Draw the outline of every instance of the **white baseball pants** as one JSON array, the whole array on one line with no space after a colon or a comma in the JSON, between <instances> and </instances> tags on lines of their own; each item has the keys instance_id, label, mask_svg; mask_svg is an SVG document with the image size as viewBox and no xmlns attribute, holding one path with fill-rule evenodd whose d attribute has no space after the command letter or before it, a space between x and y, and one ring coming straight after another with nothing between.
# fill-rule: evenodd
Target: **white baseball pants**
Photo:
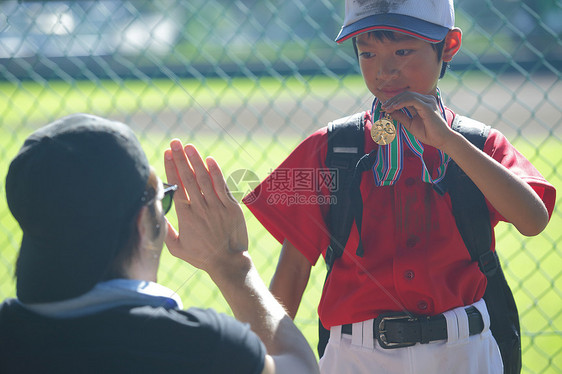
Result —
<instances>
[{"instance_id":1,"label":"white baseball pants","mask_svg":"<svg viewBox=\"0 0 562 374\"><path fill-rule=\"evenodd\" d=\"M424 344L419 343L413 346L394 349L382 349L373 335L373 319L353 324L352 335L342 334L340 325L331 328L329 341L324 355L320 361L320 369L322 374L357 374L361 373L378 374L398 374L417 373L421 374L436 373L481 374L491 373L498 374L503 373L503 366L498 346L489 329L490 320L484 299L472 304L481 312L484 323L484 328L481 334L469 336L468 325L468 318L464 307L454 309L444 313L447 323L448 339Z\"/></svg>"}]
</instances>

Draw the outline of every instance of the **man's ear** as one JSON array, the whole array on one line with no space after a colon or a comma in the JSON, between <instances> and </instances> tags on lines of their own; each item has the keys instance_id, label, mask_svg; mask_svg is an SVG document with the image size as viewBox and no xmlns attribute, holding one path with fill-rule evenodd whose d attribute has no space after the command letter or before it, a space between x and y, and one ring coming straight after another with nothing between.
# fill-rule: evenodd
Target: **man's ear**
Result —
<instances>
[{"instance_id":1,"label":"man's ear","mask_svg":"<svg viewBox=\"0 0 562 374\"><path fill-rule=\"evenodd\" d=\"M143 206L140 210L136 218L136 223L139 235L140 242L141 242L146 234L147 228L147 222L149 218L148 206Z\"/></svg>"},{"instance_id":2,"label":"man's ear","mask_svg":"<svg viewBox=\"0 0 562 374\"><path fill-rule=\"evenodd\" d=\"M454 28L450 30L445 38L445 40L442 57L444 62L450 62L459 50L461 46L462 40L462 32L460 28Z\"/></svg>"},{"instance_id":3,"label":"man's ear","mask_svg":"<svg viewBox=\"0 0 562 374\"><path fill-rule=\"evenodd\" d=\"M162 228L160 223L156 221L155 214L154 207L143 206L139 212L136 222L139 234L140 242L147 240L152 241L159 237L161 232Z\"/></svg>"}]
</instances>

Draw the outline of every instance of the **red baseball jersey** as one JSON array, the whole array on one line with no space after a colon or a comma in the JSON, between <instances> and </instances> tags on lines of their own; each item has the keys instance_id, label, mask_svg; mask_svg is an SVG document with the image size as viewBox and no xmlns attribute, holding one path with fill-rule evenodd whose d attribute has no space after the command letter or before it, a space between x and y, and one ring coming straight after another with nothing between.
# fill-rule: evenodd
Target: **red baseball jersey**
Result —
<instances>
[{"instance_id":1,"label":"red baseball jersey","mask_svg":"<svg viewBox=\"0 0 562 374\"><path fill-rule=\"evenodd\" d=\"M352 323L374 318L381 312L409 310L413 314L435 315L456 307L468 305L482 298L486 287L486 279L470 256L456 227L448 194L440 195L430 185L421 180L422 162L407 146L404 152L404 166L399 180L392 186L376 187L372 172L364 172L360 186L363 203L362 240L365 250L363 258L354 254L358 244L358 230L353 227L343 256L337 260L324 288L318 311L324 327ZM341 182L331 176L325 165L327 149L327 128L321 128L306 139L243 201L268 231L281 243L287 239L314 265L330 243L327 217L332 199L330 192ZM532 187L546 204L549 214L554 210L555 190L522 154L518 152L500 132L492 129L485 144L484 152L518 175ZM436 149L426 145L423 157L429 170L439 167L440 159ZM379 146L370 138L370 121L366 121L365 142L366 154ZM504 219L489 203L492 227ZM447 116L450 121L455 114L447 108Z\"/></svg>"}]
</instances>

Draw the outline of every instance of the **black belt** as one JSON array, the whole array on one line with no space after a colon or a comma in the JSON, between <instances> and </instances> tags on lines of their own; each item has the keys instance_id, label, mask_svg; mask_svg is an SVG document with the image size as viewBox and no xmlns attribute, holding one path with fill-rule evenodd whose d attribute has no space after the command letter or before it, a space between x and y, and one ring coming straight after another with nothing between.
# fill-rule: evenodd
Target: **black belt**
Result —
<instances>
[{"instance_id":1,"label":"black belt","mask_svg":"<svg viewBox=\"0 0 562 374\"><path fill-rule=\"evenodd\" d=\"M445 315L441 314L434 316L410 316L400 313L392 313L388 314L382 314L377 317L374 322L373 329L374 336L378 341L381 347L386 349L391 348L397 348L411 346L420 343L424 344L434 341L447 339L447 325ZM471 306L465 309L468 317L469 331L469 335L475 335L481 333L484 327L483 319L477 308ZM342 325L342 333L352 335L352 324Z\"/></svg>"}]
</instances>

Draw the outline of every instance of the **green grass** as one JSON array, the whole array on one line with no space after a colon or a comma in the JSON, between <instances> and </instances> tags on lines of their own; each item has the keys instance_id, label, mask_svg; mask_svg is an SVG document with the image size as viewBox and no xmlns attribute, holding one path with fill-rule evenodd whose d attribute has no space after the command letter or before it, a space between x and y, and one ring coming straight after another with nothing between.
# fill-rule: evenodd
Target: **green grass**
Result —
<instances>
[{"instance_id":1,"label":"green grass","mask_svg":"<svg viewBox=\"0 0 562 374\"><path fill-rule=\"evenodd\" d=\"M19 82L15 84L0 81L0 113L3 128L19 126L23 123L44 123L45 119L53 119L70 113L83 112L95 113L101 115L113 115L119 113L132 113L139 111L155 112L164 109L180 109L195 105L205 108L215 105L220 101L221 105L240 105L250 101L256 105L267 102L273 98L277 100L296 95L313 94L325 96L337 93L338 85L334 85L334 79L321 77L280 79L267 77L254 80L239 78L227 80L215 78L201 81L185 79L180 81L179 85L169 80L159 79L143 81L102 81L94 82L88 81L78 82L50 81L42 83L32 82ZM359 77L351 76L341 80L340 85L356 85L363 80Z\"/></svg>"},{"instance_id":2,"label":"green grass","mask_svg":"<svg viewBox=\"0 0 562 374\"><path fill-rule=\"evenodd\" d=\"M231 81L211 80L203 82L181 81L185 91L174 83L163 80L147 82L76 82L69 84L62 82L7 84L0 84L0 153L1 194L0 203L0 297L14 297L13 267L21 235L18 227L7 209L3 182L9 162L30 132L37 127L55 118L74 112L90 112L107 116L115 116L141 111L145 113L158 112L164 108L179 109L196 104L205 107L217 106L217 96L224 103L235 105L250 101L254 104L280 98L284 95L304 94L335 95L333 79L311 78L307 79L279 81L274 79L260 79L257 83L235 78ZM562 314L561 310L562 288L560 236L562 224L562 215L558 209L544 233L535 238L524 238L508 225L500 224L497 229L497 245L509 282L514 290L522 321L525 372L551 373L562 368ZM216 134L198 134L195 139L180 131L170 134L142 129L141 142L153 165L163 175L161 156L170 136L178 136L197 145L205 155L212 154L221 164L226 175L240 168L248 168L262 178L285 157L302 138L298 137L272 137L245 134L229 137ZM171 257L165 250L158 280L179 293L186 306L204 305L229 314L228 306L216 288L204 273ZM562 166L561 141L551 138L536 144L533 139L519 140L516 145L560 191L562 187L562 181L557 169ZM251 241L250 252L263 278L267 284L275 268L280 246L246 210ZM324 277L324 266L319 262L315 267L296 321L314 348L317 340L316 310ZM363 85L360 77L348 77L345 84L350 87Z\"/></svg>"}]
</instances>

